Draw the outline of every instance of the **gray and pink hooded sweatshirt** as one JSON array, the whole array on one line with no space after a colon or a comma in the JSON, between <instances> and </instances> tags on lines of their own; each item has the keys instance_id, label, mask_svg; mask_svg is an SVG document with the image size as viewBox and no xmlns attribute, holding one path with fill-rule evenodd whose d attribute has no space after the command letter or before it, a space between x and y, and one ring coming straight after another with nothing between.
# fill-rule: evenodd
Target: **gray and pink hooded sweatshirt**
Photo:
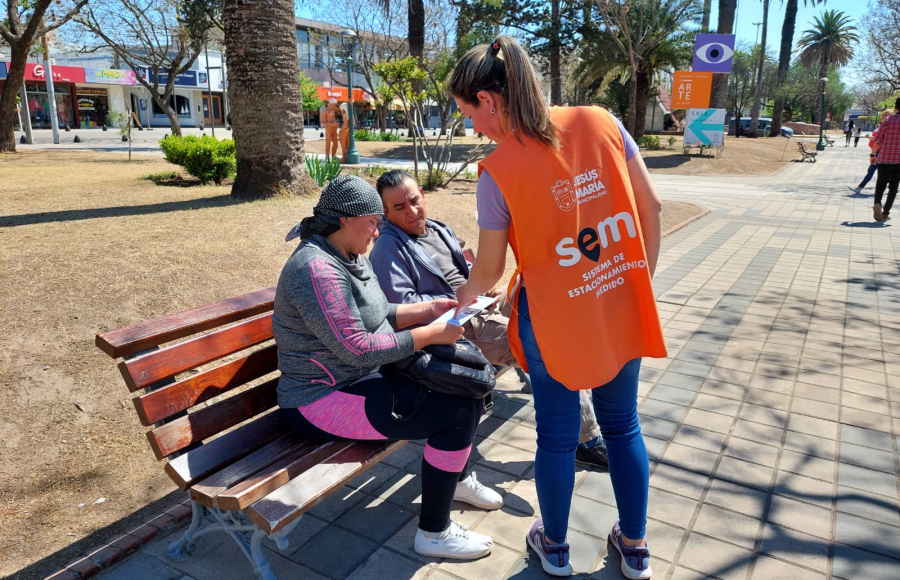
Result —
<instances>
[{"instance_id":1,"label":"gray and pink hooded sweatshirt","mask_svg":"<svg viewBox=\"0 0 900 580\"><path fill-rule=\"evenodd\" d=\"M274 302L273 331L278 348L278 366L281 372L277 391L279 407L296 408L313 403L375 371L382 365L397 361L414 353L414 343L410 331L396 332L396 306L388 303L369 261L365 256L356 256L347 261L323 236L314 236L304 239L286 263L279 278Z\"/></svg>"}]
</instances>

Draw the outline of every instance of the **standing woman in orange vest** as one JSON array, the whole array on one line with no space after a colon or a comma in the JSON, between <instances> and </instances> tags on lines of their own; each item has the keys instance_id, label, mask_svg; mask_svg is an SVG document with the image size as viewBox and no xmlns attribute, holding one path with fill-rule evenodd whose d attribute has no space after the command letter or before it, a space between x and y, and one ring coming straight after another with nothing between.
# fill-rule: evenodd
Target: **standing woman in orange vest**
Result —
<instances>
[{"instance_id":1,"label":"standing woman in orange vest","mask_svg":"<svg viewBox=\"0 0 900 580\"><path fill-rule=\"evenodd\" d=\"M579 390L592 389L595 412L608 448L610 474L620 518L613 524L609 539L621 555L621 570L628 579L643 579L651 576L649 548L645 536L650 468L637 414L637 393L641 356L666 357L666 350L651 283L659 252L661 203L633 139L607 111L594 107L548 107L527 54L511 37L500 36L493 43L472 48L454 68L448 87L462 113L472 120L474 129L498 143L497 148L479 164L477 200L479 229L478 259L467 283L456 292L461 309L495 285L504 274L507 243L512 247L518 266L507 293L514 309L509 328L510 345L521 367L531 373L537 430L535 477L541 516L525 536L540 558L545 572L555 576L572 575L566 533L574 483L574 457L579 438Z\"/></svg>"}]
</instances>

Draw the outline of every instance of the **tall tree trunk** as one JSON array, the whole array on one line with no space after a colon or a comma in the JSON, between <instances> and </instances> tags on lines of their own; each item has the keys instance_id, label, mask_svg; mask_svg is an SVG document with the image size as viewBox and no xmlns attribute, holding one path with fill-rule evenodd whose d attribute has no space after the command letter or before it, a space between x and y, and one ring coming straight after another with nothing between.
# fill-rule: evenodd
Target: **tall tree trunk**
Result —
<instances>
[{"instance_id":1,"label":"tall tree trunk","mask_svg":"<svg viewBox=\"0 0 900 580\"><path fill-rule=\"evenodd\" d=\"M712 0L704 0L703 5L703 12L701 24L701 33L708 33L711 14L711 8Z\"/></svg>"},{"instance_id":2,"label":"tall tree trunk","mask_svg":"<svg viewBox=\"0 0 900 580\"><path fill-rule=\"evenodd\" d=\"M718 5L718 14L717 33L722 34L731 34L733 31L737 0L719 0ZM713 77L710 106L713 108L727 108L728 89L727 85L728 79L728 73L724 74L714 74Z\"/></svg>"},{"instance_id":3,"label":"tall tree trunk","mask_svg":"<svg viewBox=\"0 0 900 580\"><path fill-rule=\"evenodd\" d=\"M408 39L410 55L420 60L420 63L424 54L425 36L425 13L424 0L408 0Z\"/></svg>"},{"instance_id":4,"label":"tall tree trunk","mask_svg":"<svg viewBox=\"0 0 900 580\"><path fill-rule=\"evenodd\" d=\"M9 152L16 152L14 129L16 110L16 97L23 82L28 54L28 45L20 46L25 42L21 41L11 46L11 59L9 65L8 75L5 80L4 90L0 99L0 153ZM28 111L28 103L22 103L23 110Z\"/></svg>"},{"instance_id":5,"label":"tall tree trunk","mask_svg":"<svg viewBox=\"0 0 900 580\"><path fill-rule=\"evenodd\" d=\"M770 0L762 0L763 4L763 13L760 51L753 105L751 109L751 119L748 137L754 138L758 137L758 120L761 108L762 90L762 86L766 53L767 27L767 20L769 4Z\"/></svg>"},{"instance_id":6,"label":"tall tree trunk","mask_svg":"<svg viewBox=\"0 0 900 580\"><path fill-rule=\"evenodd\" d=\"M789 71L798 6L798 0L787 0L785 17L782 28L778 70L776 87L777 93L773 108L770 137L779 136L781 131L785 104L785 96L781 93Z\"/></svg>"},{"instance_id":7,"label":"tall tree trunk","mask_svg":"<svg viewBox=\"0 0 900 580\"><path fill-rule=\"evenodd\" d=\"M551 12L550 35L549 43L550 47L549 63L550 73L551 104L558 106L562 104L562 95L560 61L561 56L560 27L560 0L551 0Z\"/></svg>"},{"instance_id":8,"label":"tall tree trunk","mask_svg":"<svg viewBox=\"0 0 900 580\"><path fill-rule=\"evenodd\" d=\"M626 129L631 135L635 135L637 128L636 124L637 110L637 93L638 89L637 76L638 73L636 64L632 64L631 69L631 73L629 85L629 98L628 113L626 121Z\"/></svg>"},{"instance_id":9,"label":"tall tree trunk","mask_svg":"<svg viewBox=\"0 0 900 580\"><path fill-rule=\"evenodd\" d=\"M164 109L165 114L169 121L172 132L173 135L182 136L182 133L177 113L168 104Z\"/></svg>"},{"instance_id":10,"label":"tall tree trunk","mask_svg":"<svg viewBox=\"0 0 900 580\"><path fill-rule=\"evenodd\" d=\"M632 135L635 140L639 139L644 135L646 122L647 110L652 83L649 71L642 67L638 71L636 78L636 95L635 126Z\"/></svg>"},{"instance_id":11,"label":"tall tree trunk","mask_svg":"<svg viewBox=\"0 0 900 580\"><path fill-rule=\"evenodd\" d=\"M302 112L294 18L293 0L224 0L225 38L229 93L237 160L237 174L231 195L241 198L259 198L273 195L277 189L283 188L301 193L310 190L304 170L304 152Z\"/></svg>"}]
</instances>

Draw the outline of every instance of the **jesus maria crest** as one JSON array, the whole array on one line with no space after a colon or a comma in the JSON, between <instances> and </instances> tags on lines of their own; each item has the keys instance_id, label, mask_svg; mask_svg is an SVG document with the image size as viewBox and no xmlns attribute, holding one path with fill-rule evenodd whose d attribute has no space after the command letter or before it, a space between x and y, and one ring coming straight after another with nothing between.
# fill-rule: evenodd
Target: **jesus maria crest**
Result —
<instances>
[{"instance_id":1,"label":"jesus maria crest","mask_svg":"<svg viewBox=\"0 0 900 580\"><path fill-rule=\"evenodd\" d=\"M564 211L571 211L577 204L577 200L575 192L569 180L557 180L551 189L557 204L560 209Z\"/></svg>"}]
</instances>

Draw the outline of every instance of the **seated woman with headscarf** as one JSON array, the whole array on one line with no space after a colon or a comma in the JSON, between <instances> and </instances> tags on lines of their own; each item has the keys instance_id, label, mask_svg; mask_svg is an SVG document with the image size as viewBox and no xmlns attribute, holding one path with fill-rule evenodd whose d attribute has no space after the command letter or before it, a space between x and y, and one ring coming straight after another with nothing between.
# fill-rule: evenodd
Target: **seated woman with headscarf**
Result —
<instances>
[{"instance_id":1,"label":"seated woman with headscarf","mask_svg":"<svg viewBox=\"0 0 900 580\"><path fill-rule=\"evenodd\" d=\"M414 547L420 555L471 560L491 553L492 539L449 519L453 500L492 510L503 506L501 496L480 484L467 465L477 426L483 412L483 401L425 390L424 400L419 394L424 388L400 376L382 376L378 367L404 358L431 344L453 344L464 332L460 326L438 323L420 326L458 305L450 299L403 305L388 304L365 253L376 233L383 206L377 191L359 177L340 176L325 187L312 216L305 218L286 238L302 240L281 273L275 297L273 325L281 374L278 389L279 407L293 426L307 437L320 440L426 440L422 465L422 507Z\"/></svg>"}]
</instances>

